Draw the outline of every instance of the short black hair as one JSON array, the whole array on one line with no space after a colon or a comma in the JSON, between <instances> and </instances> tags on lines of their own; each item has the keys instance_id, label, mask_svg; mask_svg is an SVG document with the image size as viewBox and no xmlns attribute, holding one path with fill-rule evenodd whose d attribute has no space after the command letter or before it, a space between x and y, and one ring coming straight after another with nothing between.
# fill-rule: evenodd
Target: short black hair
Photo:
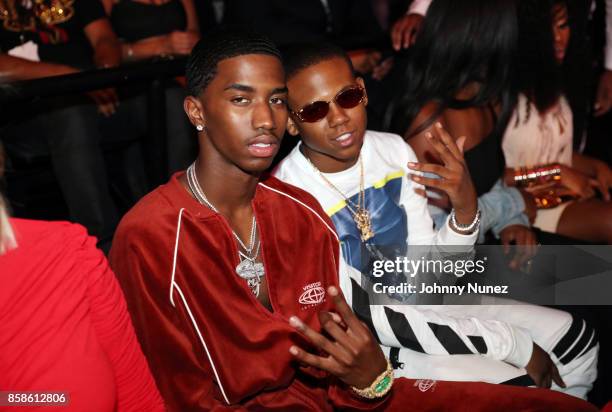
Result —
<instances>
[{"instance_id":1,"label":"short black hair","mask_svg":"<svg viewBox=\"0 0 612 412\"><path fill-rule=\"evenodd\" d=\"M265 36L253 31L230 28L224 28L209 33L196 44L188 58L186 66L186 74L188 92L193 96L198 96L210 83L216 75L218 63L223 60L234 57L251 54L258 54L269 55L277 58L282 62L281 53L273 42Z\"/></svg>"},{"instance_id":2,"label":"short black hair","mask_svg":"<svg viewBox=\"0 0 612 412\"><path fill-rule=\"evenodd\" d=\"M302 43L288 48L283 55L285 66L285 72L288 80L302 70L324 61L334 58L340 58L346 61L351 71L354 72L352 63L347 53L341 48L332 43Z\"/></svg>"}]
</instances>

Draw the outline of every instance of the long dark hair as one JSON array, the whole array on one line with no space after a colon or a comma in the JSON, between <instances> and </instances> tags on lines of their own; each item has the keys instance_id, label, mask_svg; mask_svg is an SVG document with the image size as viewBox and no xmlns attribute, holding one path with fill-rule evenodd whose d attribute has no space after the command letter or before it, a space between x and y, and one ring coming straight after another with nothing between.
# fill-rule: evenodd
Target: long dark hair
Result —
<instances>
[{"instance_id":1,"label":"long dark hair","mask_svg":"<svg viewBox=\"0 0 612 412\"><path fill-rule=\"evenodd\" d=\"M503 130L512 112L516 99L516 91L513 80L514 65L518 35L515 0L433 0L418 37L410 52L409 60L403 81L386 114L385 124L388 129L403 135L426 103L436 102L436 110L429 120L414 129L414 135L425 129L447 108L457 109L494 104L500 104L501 110L496 129ZM456 100L457 93L473 82L478 82L481 86L477 94L468 100Z\"/></svg>"},{"instance_id":2,"label":"long dark hair","mask_svg":"<svg viewBox=\"0 0 612 412\"><path fill-rule=\"evenodd\" d=\"M519 40L519 54L518 75L519 89L535 106L539 112L544 112L556 103L563 91L563 66L557 62L555 57L553 23L553 9L555 5L567 5L566 0L519 0L518 5Z\"/></svg>"}]
</instances>

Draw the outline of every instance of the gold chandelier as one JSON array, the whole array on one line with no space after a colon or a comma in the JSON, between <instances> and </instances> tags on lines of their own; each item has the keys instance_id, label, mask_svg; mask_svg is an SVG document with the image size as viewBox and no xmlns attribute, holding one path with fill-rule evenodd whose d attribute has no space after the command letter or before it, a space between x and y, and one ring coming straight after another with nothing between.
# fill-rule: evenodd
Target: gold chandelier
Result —
<instances>
[{"instance_id":1,"label":"gold chandelier","mask_svg":"<svg viewBox=\"0 0 612 412\"><path fill-rule=\"evenodd\" d=\"M3 25L6 30L17 32L28 31L33 31L36 26L36 19L46 26L51 26L63 23L73 17L74 13L73 0L35 0L31 7L31 16L19 16L15 2L17 0L0 0L0 17L3 21Z\"/></svg>"}]
</instances>

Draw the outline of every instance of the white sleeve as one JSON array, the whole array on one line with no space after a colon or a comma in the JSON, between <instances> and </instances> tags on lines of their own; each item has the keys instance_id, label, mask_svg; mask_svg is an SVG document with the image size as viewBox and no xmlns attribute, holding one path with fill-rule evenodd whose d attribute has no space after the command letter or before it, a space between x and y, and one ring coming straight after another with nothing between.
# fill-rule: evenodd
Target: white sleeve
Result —
<instances>
[{"instance_id":1,"label":"white sleeve","mask_svg":"<svg viewBox=\"0 0 612 412\"><path fill-rule=\"evenodd\" d=\"M424 16L425 16L430 5L432 1L433 0L414 0L410 5L408 9L407 14L418 14Z\"/></svg>"},{"instance_id":2,"label":"white sleeve","mask_svg":"<svg viewBox=\"0 0 612 412\"><path fill-rule=\"evenodd\" d=\"M612 0L606 0L605 5L605 15L606 37L606 42L604 50L605 59L604 64L606 70L612 70Z\"/></svg>"}]
</instances>

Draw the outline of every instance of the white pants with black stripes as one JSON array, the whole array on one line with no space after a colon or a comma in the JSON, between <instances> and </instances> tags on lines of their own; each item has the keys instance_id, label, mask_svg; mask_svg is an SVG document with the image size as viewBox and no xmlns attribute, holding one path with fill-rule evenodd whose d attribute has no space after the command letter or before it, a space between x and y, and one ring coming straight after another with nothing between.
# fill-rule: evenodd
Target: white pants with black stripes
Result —
<instances>
[{"instance_id":1,"label":"white pants with black stripes","mask_svg":"<svg viewBox=\"0 0 612 412\"><path fill-rule=\"evenodd\" d=\"M489 304L494 302L503 303L503 298L483 297L482 305L446 305L421 307L455 317L471 317L501 321L527 329L535 342L546 351L557 366L567 388L562 388L553 383L553 389L584 399L590 390L597 375L598 346L595 331L581 319L559 310L528 304ZM396 362L401 364L401 368L395 370L396 375L417 379L429 379L453 381L482 381L492 383L504 383L525 386L534 385L524 369L481 355L430 355L403 348L399 353L395 350ZM393 362L394 353L387 347L382 348Z\"/></svg>"}]
</instances>

